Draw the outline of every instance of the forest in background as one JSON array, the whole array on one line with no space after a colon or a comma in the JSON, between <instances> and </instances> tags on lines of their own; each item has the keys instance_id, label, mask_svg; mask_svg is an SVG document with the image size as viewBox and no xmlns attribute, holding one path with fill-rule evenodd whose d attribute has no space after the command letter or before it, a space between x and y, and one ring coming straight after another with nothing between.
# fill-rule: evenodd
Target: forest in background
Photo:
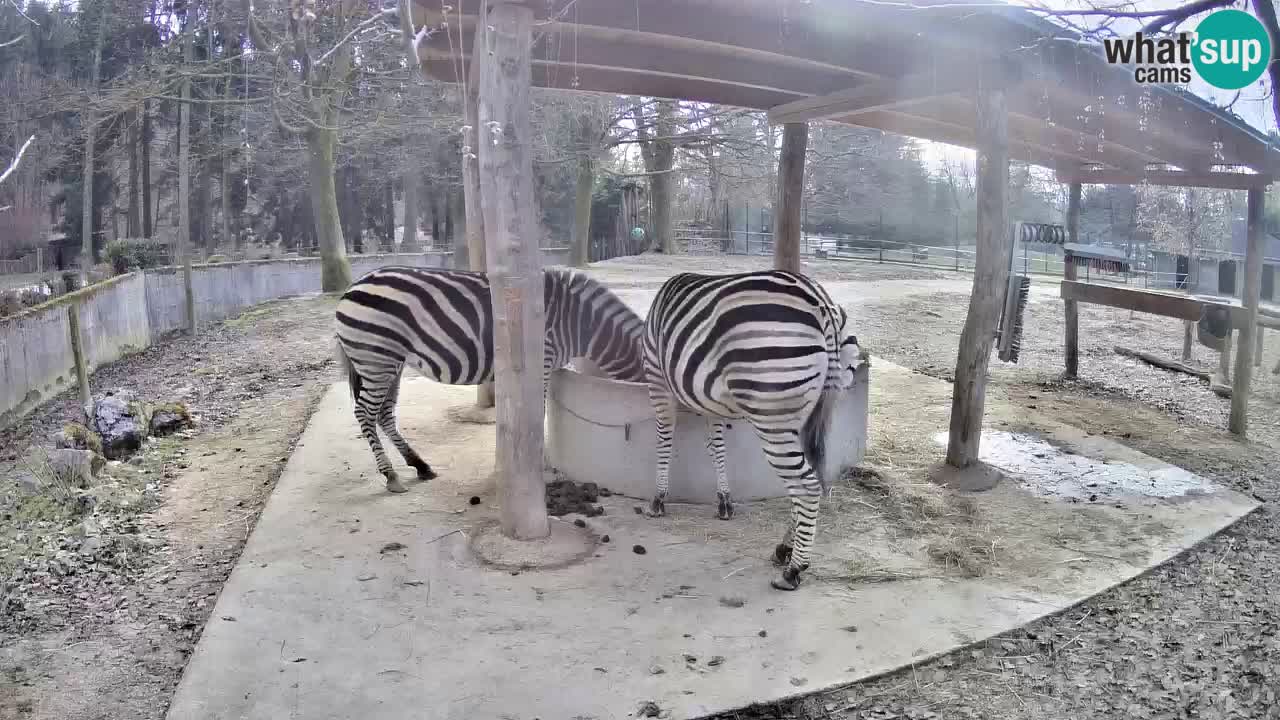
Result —
<instances>
[{"instance_id":1,"label":"forest in background","mask_svg":"<svg viewBox=\"0 0 1280 720\"><path fill-rule=\"evenodd\" d=\"M465 151L459 86L424 80L411 58L413 32L450 32L450 28L409 28L403 8L356 0L289 0L255 6L248 0L82 0L78 3L5 0L0 6L0 157L12 158L29 136L35 138L24 160L0 190L0 258L18 257L58 236L61 262L71 266L89 232L95 262L104 262L116 241L151 241L156 257L172 261L185 245L196 258L257 256L290 252L416 251L425 243L458 247L463 225L461 162ZM769 207L776 193L776 162L781 133L759 112L645 98L534 91L535 185L541 222L533 231L544 246L562 246L589 236L629 183L645 188L644 223L653 246L674 251L677 226L744 226L746 209ZM929 245L973 244L975 213L972 158L927 164L922 142L846 125L816 124L811 128L805 198L805 229ZM1176 250L1221 248L1245 206L1242 192L1156 188L1087 187L1081 224L1083 241ZM1045 169L1015 164L1010 173L1010 220L1061 222L1067 192ZM1280 203L1268 203L1273 227Z\"/></svg>"}]
</instances>

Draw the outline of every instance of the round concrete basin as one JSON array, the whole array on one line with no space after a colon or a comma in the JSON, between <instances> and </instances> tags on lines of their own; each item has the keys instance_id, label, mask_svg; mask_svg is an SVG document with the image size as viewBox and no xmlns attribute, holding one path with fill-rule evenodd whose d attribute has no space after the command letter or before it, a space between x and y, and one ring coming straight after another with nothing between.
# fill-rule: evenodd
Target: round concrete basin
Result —
<instances>
[{"instance_id":1,"label":"round concrete basin","mask_svg":"<svg viewBox=\"0 0 1280 720\"><path fill-rule=\"evenodd\" d=\"M576 482L592 482L624 496L647 499L654 495L656 466L654 417L645 385L611 380L565 369L554 372L549 381L546 443L548 459L563 473ZM682 411L678 417L670 477L669 499L675 502L715 503L716 486L714 465L706 446L706 420L700 415ZM862 366L852 387L839 395L827 440L826 476L833 478L862 461L867 439L869 365ZM726 463L730 487L735 499L748 500L785 496L785 488L767 462L756 435L747 423L735 420L726 431Z\"/></svg>"}]
</instances>

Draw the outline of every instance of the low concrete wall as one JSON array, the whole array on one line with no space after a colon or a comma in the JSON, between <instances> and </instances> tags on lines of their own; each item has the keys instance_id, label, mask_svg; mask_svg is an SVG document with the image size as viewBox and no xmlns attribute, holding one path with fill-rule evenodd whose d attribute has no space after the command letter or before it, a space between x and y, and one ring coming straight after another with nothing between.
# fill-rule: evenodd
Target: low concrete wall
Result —
<instances>
[{"instance_id":1,"label":"low concrete wall","mask_svg":"<svg viewBox=\"0 0 1280 720\"><path fill-rule=\"evenodd\" d=\"M184 290L180 267L164 267L113 278L0 321L0 428L76 383L67 313L74 308L80 315L86 358L90 371L147 347L159 336L185 327ZM206 325L232 317L257 304L274 299L320 292L320 258L300 258L194 265L192 279L198 325ZM452 252L410 254L350 255L353 278L385 266L451 267ZM562 265L568 263L568 248L546 248L541 251L544 265Z\"/></svg>"},{"instance_id":2,"label":"low concrete wall","mask_svg":"<svg viewBox=\"0 0 1280 720\"><path fill-rule=\"evenodd\" d=\"M147 347L152 337L146 305L146 280L142 273L132 273L97 284L0 321L0 428L73 384L75 372L70 336L69 312L79 313L86 360L90 370Z\"/></svg>"}]
</instances>

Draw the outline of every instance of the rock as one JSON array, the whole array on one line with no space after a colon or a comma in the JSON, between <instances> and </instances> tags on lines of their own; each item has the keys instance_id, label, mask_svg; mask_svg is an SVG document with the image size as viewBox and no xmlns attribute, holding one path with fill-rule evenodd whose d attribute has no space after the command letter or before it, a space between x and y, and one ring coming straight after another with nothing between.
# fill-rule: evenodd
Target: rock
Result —
<instances>
[{"instance_id":1,"label":"rock","mask_svg":"<svg viewBox=\"0 0 1280 720\"><path fill-rule=\"evenodd\" d=\"M17 488L20 494L25 495L32 495L39 494L42 490L43 484L38 477L28 472L19 472L15 479Z\"/></svg>"},{"instance_id":2,"label":"rock","mask_svg":"<svg viewBox=\"0 0 1280 720\"><path fill-rule=\"evenodd\" d=\"M140 405L133 400L131 395L119 392L94 399L94 425L102 439L103 453L108 459L122 460L126 458L141 447L146 425L140 421L140 415L144 414Z\"/></svg>"},{"instance_id":3,"label":"rock","mask_svg":"<svg viewBox=\"0 0 1280 720\"><path fill-rule=\"evenodd\" d=\"M48 460L49 468L56 483L79 489L85 489L91 486L106 464L102 456L91 450L83 450L64 448L49 452Z\"/></svg>"},{"instance_id":4,"label":"rock","mask_svg":"<svg viewBox=\"0 0 1280 720\"><path fill-rule=\"evenodd\" d=\"M101 455L103 449L101 439L98 434L90 430L81 423L73 422L64 425L62 429L53 436L55 448L62 449L91 450Z\"/></svg>"},{"instance_id":5,"label":"rock","mask_svg":"<svg viewBox=\"0 0 1280 720\"><path fill-rule=\"evenodd\" d=\"M161 437L171 434L175 432L193 427L193 423L190 412L184 403L178 402L170 402L156 405L151 416L149 427L149 431L152 436Z\"/></svg>"}]
</instances>

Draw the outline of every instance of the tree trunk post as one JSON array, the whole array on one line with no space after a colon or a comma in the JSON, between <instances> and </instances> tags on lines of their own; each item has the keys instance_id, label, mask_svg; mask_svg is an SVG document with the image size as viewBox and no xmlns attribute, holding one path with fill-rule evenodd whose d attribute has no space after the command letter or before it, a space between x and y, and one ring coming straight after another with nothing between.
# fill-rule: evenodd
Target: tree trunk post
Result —
<instances>
[{"instance_id":1,"label":"tree trunk post","mask_svg":"<svg viewBox=\"0 0 1280 720\"><path fill-rule=\"evenodd\" d=\"M1006 286L1011 245L1008 241L1007 200L1009 173L1008 122L1006 93L1008 69L987 67L980 73L977 106L977 158L976 167L977 229L974 281L966 320L961 337L956 366L946 462L953 467L964 468L979 458L987 371L1003 293Z\"/></svg>"},{"instance_id":2,"label":"tree trunk post","mask_svg":"<svg viewBox=\"0 0 1280 720\"><path fill-rule=\"evenodd\" d=\"M148 101L144 100L142 106L141 151L142 156L141 177L142 222L141 230L143 238L150 239L153 234L154 217L152 211L151 154L150 156L151 126L151 115Z\"/></svg>"},{"instance_id":3,"label":"tree trunk post","mask_svg":"<svg viewBox=\"0 0 1280 720\"><path fill-rule=\"evenodd\" d=\"M1064 304L1065 324L1064 350L1065 360L1064 378L1073 379L1078 377L1079 354L1078 341L1078 303L1074 300L1065 300ZM1069 187L1069 195L1066 221L1067 241L1072 244L1079 244L1079 222L1082 191L1082 183L1071 183ZM1077 281L1077 268L1071 252L1064 249L1064 280Z\"/></svg>"},{"instance_id":4,"label":"tree trunk post","mask_svg":"<svg viewBox=\"0 0 1280 720\"><path fill-rule=\"evenodd\" d=\"M804 191L805 157L807 148L808 126L807 122L785 123L777 173L777 213L774 236L774 269L799 273L801 269L800 245L802 222L802 206Z\"/></svg>"},{"instance_id":5,"label":"tree trunk post","mask_svg":"<svg viewBox=\"0 0 1280 720\"><path fill-rule=\"evenodd\" d=\"M1187 319L1184 323L1184 332L1182 350L1182 361L1190 361L1192 358L1194 323Z\"/></svg>"},{"instance_id":6,"label":"tree trunk post","mask_svg":"<svg viewBox=\"0 0 1280 720\"><path fill-rule=\"evenodd\" d=\"M177 242L183 268L184 302L186 327L189 334L195 335L197 331L192 277L191 244L190 187L191 105L191 79L186 77L182 83L180 92L181 100L179 116L179 157L178 161L179 187L179 228ZM193 55L193 30L189 27L183 27L185 36L183 43L184 61L191 62Z\"/></svg>"},{"instance_id":7,"label":"tree trunk post","mask_svg":"<svg viewBox=\"0 0 1280 720\"><path fill-rule=\"evenodd\" d=\"M578 168L575 199L575 215L571 242L570 265L574 267L586 267L590 260L590 247L592 196L595 178L595 168L593 155L596 130L591 112L584 112L579 118L579 147Z\"/></svg>"},{"instance_id":8,"label":"tree trunk post","mask_svg":"<svg viewBox=\"0 0 1280 720\"><path fill-rule=\"evenodd\" d=\"M1253 346L1258 332L1257 319L1259 310L1262 270L1264 229L1263 224L1265 192L1261 187L1248 189L1247 200L1247 245L1242 300L1245 311L1245 321L1239 329L1239 344L1237 349L1228 430L1244 438L1247 434L1247 419L1248 399L1254 364Z\"/></svg>"},{"instance_id":9,"label":"tree trunk post","mask_svg":"<svg viewBox=\"0 0 1280 720\"><path fill-rule=\"evenodd\" d=\"M470 270L487 272L485 220L481 199L481 188L478 157L481 132L478 109L478 97L481 69L487 62L487 31L482 23L477 29L468 75L465 98L466 124L463 135L463 172L467 254ZM494 382L485 382L477 387L476 408L488 408L495 406Z\"/></svg>"},{"instance_id":10,"label":"tree trunk post","mask_svg":"<svg viewBox=\"0 0 1280 720\"><path fill-rule=\"evenodd\" d=\"M351 269L347 259L336 195L334 152L335 139L332 130L312 129L307 135L311 205L315 232L321 258L322 274L322 291L328 293L341 292L351 284Z\"/></svg>"},{"instance_id":11,"label":"tree trunk post","mask_svg":"<svg viewBox=\"0 0 1280 720\"><path fill-rule=\"evenodd\" d=\"M496 384L502 390L497 397L497 468L501 523L504 534L515 539L536 539L550 534L543 477L544 407L542 376L545 337L544 284L533 202L530 103L533 8L505 2L494 5L484 21L489 28L487 42L477 47L476 53L494 53L481 67L478 109L479 173L484 203L488 272L491 285L494 320L494 361Z\"/></svg>"}]
</instances>

